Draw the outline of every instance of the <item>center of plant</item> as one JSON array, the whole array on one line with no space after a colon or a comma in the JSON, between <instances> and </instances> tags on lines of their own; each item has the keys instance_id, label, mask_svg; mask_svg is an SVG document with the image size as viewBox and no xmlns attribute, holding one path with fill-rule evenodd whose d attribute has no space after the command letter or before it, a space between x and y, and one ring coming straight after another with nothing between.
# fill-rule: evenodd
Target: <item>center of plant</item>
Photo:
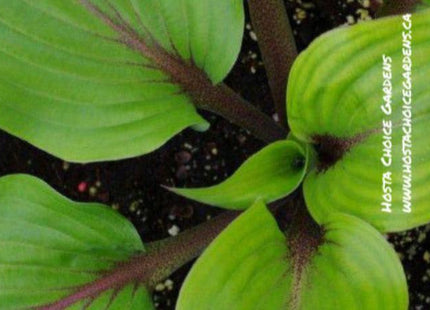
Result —
<instances>
[{"instance_id":1,"label":"center of plant","mask_svg":"<svg viewBox=\"0 0 430 310\"><path fill-rule=\"evenodd\" d=\"M306 163L306 158L303 156L298 156L294 158L293 159L291 163L292 167L294 171L299 171L303 169L305 167Z\"/></svg>"},{"instance_id":2,"label":"center of plant","mask_svg":"<svg viewBox=\"0 0 430 310\"><path fill-rule=\"evenodd\" d=\"M324 172L341 160L346 153L356 144L360 142L364 137L363 135L358 135L354 137L350 138L342 138L329 135L315 135L313 138L314 144L314 148L317 154L318 163L317 164L317 168L318 172Z\"/></svg>"}]
</instances>

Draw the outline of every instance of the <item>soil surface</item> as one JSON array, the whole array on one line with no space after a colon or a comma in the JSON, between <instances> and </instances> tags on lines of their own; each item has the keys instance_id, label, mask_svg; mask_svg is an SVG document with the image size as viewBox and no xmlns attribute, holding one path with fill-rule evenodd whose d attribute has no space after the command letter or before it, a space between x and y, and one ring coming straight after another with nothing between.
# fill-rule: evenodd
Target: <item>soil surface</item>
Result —
<instances>
[{"instance_id":1,"label":"soil surface","mask_svg":"<svg viewBox=\"0 0 430 310\"><path fill-rule=\"evenodd\" d=\"M157 151L151 154L128 160L84 165L67 163L41 151L18 139L0 131L0 176L15 173L25 173L34 175L44 180L64 195L74 200L83 201L95 201L110 205L132 221L145 242L152 241L171 236L205 221L222 211L218 209L191 202L166 191L159 185L199 187L215 184L229 176L248 157L264 146L261 142L255 139L243 130L211 114L203 113L212 125L210 130L205 133L198 133L191 130L186 130ZM295 32L299 49L303 49L318 35L337 26L369 18L368 1L288 1L286 3ZM410 289L410 309L430 309L430 240L427 236L430 225L400 234L395 234L388 236L402 259L406 271ZM230 86L270 115L274 115L265 73L254 34L248 20L240 58L226 81ZM154 296L154 301L158 309L167 310L173 309L181 285L191 264L188 264L157 286Z\"/></svg>"}]
</instances>

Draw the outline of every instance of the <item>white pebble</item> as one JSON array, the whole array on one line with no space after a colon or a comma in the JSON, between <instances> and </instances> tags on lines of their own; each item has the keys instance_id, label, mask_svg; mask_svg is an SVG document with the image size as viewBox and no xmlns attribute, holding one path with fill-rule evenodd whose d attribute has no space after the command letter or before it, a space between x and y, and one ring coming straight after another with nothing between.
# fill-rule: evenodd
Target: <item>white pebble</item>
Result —
<instances>
[{"instance_id":1,"label":"white pebble","mask_svg":"<svg viewBox=\"0 0 430 310\"><path fill-rule=\"evenodd\" d=\"M164 284L166 288L170 291L173 289L174 282L170 279L167 279Z\"/></svg>"},{"instance_id":2,"label":"white pebble","mask_svg":"<svg viewBox=\"0 0 430 310\"><path fill-rule=\"evenodd\" d=\"M354 24L355 22L355 20L353 16L352 15L348 15L346 18L346 19L349 25L350 24Z\"/></svg>"},{"instance_id":3,"label":"white pebble","mask_svg":"<svg viewBox=\"0 0 430 310\"><path fill-rule=\"evenodd\" d=\"M180 233L180 228L176 225L174 225L169 229L168 230L169 235L174 236L178 235L179 231Z\"/></svg>"},{"instance_id":4,"label":"white pebble","mask_svg":"<svg viewBox=\"0 0 430 310\"><path fill-rule=\"evenodd\" d=\"M160 292L164 290L165 289L165 285L162 283L160 283L155 286L155 291Z\"/></svg>"},{"instance_id":5,"label":"white pebble","mask_svg":"<svg viewBox=\"0 0 430 310\"><path fill-rule=\"evenodd\" d=\"M169 214L168 217L168 219L172 221L176 219L176 216L173 214Z\"/></svg>"}]
</instances>

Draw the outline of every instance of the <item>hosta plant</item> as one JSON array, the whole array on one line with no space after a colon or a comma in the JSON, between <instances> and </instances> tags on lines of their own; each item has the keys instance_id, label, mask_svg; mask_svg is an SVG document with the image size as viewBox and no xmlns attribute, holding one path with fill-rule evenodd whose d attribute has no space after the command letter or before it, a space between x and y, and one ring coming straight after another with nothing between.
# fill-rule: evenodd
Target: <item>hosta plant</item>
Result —
<instances>
[{"instance_id":1,"label":"hosta plant","mask_svg":"<svg viewBox=\"0 0 430 310\"><path fill-rule=\"evenodd\" d=\"M158 282L203 252L183 284L176 307L180 310L317 309L408 309L408 293L405 276L399 259L382 234L405 230L430 222L430 148L426 131L430 118L430 91L428 87L430 44L430 12L423 1L417 13L393 16L333 30L322 35L298 56L285 8L281 0L248 0L251 19L258 36L279 121L274 121L238 95L222 82L235 62L241 45L244 25L244 4L239 0L24 0L8 1L0 0L0 128L64 160L82 163L121 159L142 155L155 150L187 126L202 131L211 129L199 110L213 112L248 130L268 145L245 161L231 177L217 185L203 188L165 188L180 195L210 205L230 209L216 218L174 237L143 245L132 224L105 205L73 202L57 193L46 183L29 175L11 175L0 178L0 309L154 309L150 292ZM417 1L389 1L379 10L379 15L408 12ZM413 130L407 136L413 146L409 155L411 180L405 184L405 113ZM387 154L384 135L391 138L389 179L381 159ZM384 83L383 63L389 57L392 70L390 90ZM386 130L383 112L390 108L390 135ZM411 113L405 112L405 98L413 96ZM411 189L409 200L404 194L408 184ZM392 100L384 101L389 92Z\"/></svg>"}]
</instances>

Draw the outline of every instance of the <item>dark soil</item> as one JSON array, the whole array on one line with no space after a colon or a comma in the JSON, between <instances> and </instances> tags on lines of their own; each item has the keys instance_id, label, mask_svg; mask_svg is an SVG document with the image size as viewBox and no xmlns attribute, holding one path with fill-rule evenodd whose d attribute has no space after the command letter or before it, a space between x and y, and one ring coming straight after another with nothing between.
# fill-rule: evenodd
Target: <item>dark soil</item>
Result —
<instances>
[{"instance_id":1,"label":"dark soil","mask_svg":"<svg viewBox=\"0 0 430 310\"><path fill-rule=\"evenodd\" d=\"M14 137L0 131L0 176L13 173L25 173L34 175L44 180L63 194L72 199L82 201L96 201L110 205L131 220L145 242L157 240L194 226L221 212L221 210L185 200L164 190L160 185L189 186L206 186L219 182L228 176L248 157L264 146L246 132L213 115L205 113L205 117L212 123L211 129L204 134L188 130L177 136L156 152L137 158L114 162L83 165L66 163L47 154ZM356 0L346 5L346 1L286 1L286 2L295 32L299 49L303 49L319 34L346 22L359 19L364 13L358 10L363 8ZM425 238L430 226L399 234L392 234L390 238L403 260L410 287L411 309L430 309L430 251L430 239ZM274 115L265 74L255 37L248 22L240 58L227 80L227 84L270 115ZM190 263L171 276L166 283L160 284L154 294L154 300L158 308L164 310L173 309L180 286L190 266Z\"/></svg>"}]
</instances>

